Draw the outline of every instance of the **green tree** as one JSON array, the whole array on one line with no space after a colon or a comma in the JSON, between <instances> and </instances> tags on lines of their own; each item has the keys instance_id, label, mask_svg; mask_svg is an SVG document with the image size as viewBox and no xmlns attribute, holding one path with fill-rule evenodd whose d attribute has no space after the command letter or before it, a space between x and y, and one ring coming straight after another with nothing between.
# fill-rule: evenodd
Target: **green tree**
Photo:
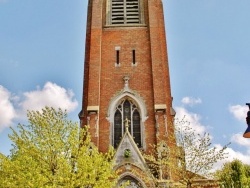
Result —
<instances>
[{"instance_id":1,"label":"green tree","mask_svg":"<svg viewBox=\"0 0 250 188\"><path fill-rule=\"evenodd\" d=\"M226 158L227 156L226 149L229 144L228 144L221 148L218 148L212 145L210 134L206 132L202 134L196 133L192 126L189 122L185 121L185 117L180 120L176 120L175 127L175 137L177 145L175 151L176 155L172 155L179 160L177 162L178 166L171 164L171 172L177 177L184 183L186 184L186 187L191 188L193 183L197 179L207 178L207 182L211 177L211 172L215 163Z\"/></svg>"},{"instance_id":2,"label":"green tree","mask_svg":"<svg viewBox=\"0 0 250 188\"><path fill-rule=\"evenodd\" d=\"M58 188L62 187L69 188L102 188L113 187L116 183L117 177L116 173L112 170L113 164L113 151L112 149L106 154L98 152L98 150L91 142L87 127L80 129L77 123L68 120L66 111L58 110L47 107L40 112L36 111L28 111L27 115L29 123L28 125L18 125L18 131L13 130L12 134L10 138L13 142L13 148L9 156L0 155L0 188L18 188L22 187L29 188Z\"/></svg>"},{"instance_id":3,"label":"green tree","mask_svg":"<svg viewBox=\"0 0 250 188\"><path fill-rule=\"evenodd\" d=\"M208 133L200 134L196 133L190 124L183 119L179 121L177 119L175 122L175 133L173 137L169 135L166 142L162 142L157 145L153 153L148 155L144 155L148 161L153 173L156 174L156 178L161 179L159 180L168 178L175 179L184 184L187 188L191 188L193 183L198 179L206 179L210 184L217 183L210 179L211 171L215 163L225 158L227 154L225 151L227 147L227 145L220 149L215 147L212 147L211 138ZM169 145L165 144L169 142Z\"/></svg>"},{"instance_id":4,"label":"green tree","mask_svg":"<svg viewBox=\"0 0 250 188\"><path fill-rule=\"evenodd\" d=\"M221 187L228 188L249 188L250 186L250 166L242 163L240 160L236 159L231 162L225 163L222 168L221 170L217 170L215 174L217 178L221 181Z\"/></svg>"}]
</instances>

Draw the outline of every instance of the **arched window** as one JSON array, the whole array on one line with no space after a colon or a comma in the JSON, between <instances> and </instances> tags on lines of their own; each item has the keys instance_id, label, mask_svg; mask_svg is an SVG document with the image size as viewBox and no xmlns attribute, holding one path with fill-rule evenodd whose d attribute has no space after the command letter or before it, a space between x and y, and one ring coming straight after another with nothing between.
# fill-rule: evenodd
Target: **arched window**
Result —
<instances>
[{"instance_id":1,"label":"arched window","mask_svg":"<svg viewBox=\"0 0 250 188\"><path fill-rule=\"evenodd\" d=\"M118 104L115 110L114 117L114 135L114 147L117 148L120 142L122 137L125 132L125 119L127 118L129 121L129 131L130 133L133 137L135 142L138 146L140 148L142 147L141 130L141 119L139 110L137 106L133 101L128 99L124 99Z\"/></svg>"},{"instance_id":2,"label":"arched window","mask_svg":"<svg viewBox=\"0 0 250 188\"><path fill-rule=\"evenodd\" d=\"M126 176L123 178L122 179L120 182L120 185L124 185L123 184L127 185L126 188L141 188L142 186L139 181L134 178L130 176Z\"/></svg>"}]
</instances>

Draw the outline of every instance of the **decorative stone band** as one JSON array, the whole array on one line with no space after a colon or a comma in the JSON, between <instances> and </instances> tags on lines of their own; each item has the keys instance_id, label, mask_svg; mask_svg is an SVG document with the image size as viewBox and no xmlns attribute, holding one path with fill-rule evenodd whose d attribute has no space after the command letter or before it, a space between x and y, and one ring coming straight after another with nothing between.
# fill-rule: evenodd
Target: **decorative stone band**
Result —
<instances>
[{"instance_id":1,"label":"decorative stone band","mask_svg":"<svg viewBox=\"0 0 250 188\"><path fill-rule=\"evenodd\" d=\"M87 109L88 114L98 114L99 110L99 106L88 106Z\"/></svg>"},{"instance_id":2,"label":"decorative stone band","mask_svg":"<svg viewBox=\"0 0 250 188\"><path fill-rule=\"evenodd\" d=\"M155 104L154 107L156 112L159 111L166 111L167 106L165 105L167 104Z\"/></svg>"}]
</instances>

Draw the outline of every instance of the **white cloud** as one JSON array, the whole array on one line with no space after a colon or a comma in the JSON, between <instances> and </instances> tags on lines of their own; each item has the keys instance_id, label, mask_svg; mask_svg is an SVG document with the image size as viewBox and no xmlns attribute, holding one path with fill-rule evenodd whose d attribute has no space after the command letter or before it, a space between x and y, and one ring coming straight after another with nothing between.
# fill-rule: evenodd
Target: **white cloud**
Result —
<instances>
[{"instance_id":1,"label":"white cloud","mask_svg":"<svg viewBox=\"0 0 250 188\"><path fill-rule=\"evenodd\" d=\"M250 160L249 162L250 155L249 153L245 154L241 152L235 150L229 147L224 151L227 153L227 158L224 159L215 164L214 167L213 171L220 169L224 166L222 165L228 162L232 162L233 160L237 159L241 161L245 164L249 164L250 166ZM224 147L219 144L215 145L215 146L218 150L221 149L223 148L221 147Z\"/></svg>"},{"instance_id":2,"label":"white cloud","mask_svg":"<svg viewBox=\"0 0 250 188\"><path fill-rule=\"evenodd\" d=\"M185 97L182 99L182 103L186 105L193 106L193 105L202 103L202 100L199 98Z\"/></svg>"},{"instance_id":3,"label":"white cloud","mask_svg":"<svg viewBox=\"0 0 250 188\"><path fill-rule=\"evenodd\" d=\"M184 118L185 121L189 123L190 123L191 126L194 131L195 129L195 132L199 134L203 134L206 130L206 126L205 126L200 123L201 117L201 116L195 113L190 112L188 111L184 108L180 107L177 107L175 108L176 112L176 117L179 121L180 120Z\"/></svg>"},{"instance_id":4,"label":"white cloud","mask_svg":"<svg viewBox=\"0 0 250 188\"><path fill-rule=\"evenodd\" d=\"M250 160L249 162L250 154L250 139L247 139L242 136L242 133L237 133L231 137L231 140L232 144L236 144L237 145L245 147L243 151L245 151L244 153L236 150L230 147L230 144L229 146L226 150L225 152L228 153L227 158L218 162L214 167L214 170L220 169L223 165L224 163L234 161L232 160L237 159L241 161L245 164L249 164L250 166ZM222 149L222 147L224 147L219 144L215 145L217 148L218 149Z\"/></svg>"},{"instance_id":5,"label":"white cloud","mask_svg":"<svg viewBox=\"0 0 250 188\"><path fill-rule=\"evenodd\" d=\"M227 148L226 152L230 153L228 155L228 159L227 157L226 161L230 161L230 162L234 160L234 159L238 159L244 163L246 164L250 164L249 157L250 159L250 155L248 154L244 154L238 151L236 151L231 148Z\"/></svg>"},{"instance_id":6,"label":"white cloud","mask_svg":"<svg viewBox=\"0 0 250 188\"><path fill-rule=\"evenodd\" d=\"M233 114L235 118L241 121L245 121L246 119L248 108L245 104L244 106L239 105L235 105L233 106L229 106L229 111Z\"/></svg>"},{"instance_id":7,"label":"white cloud","mask_svg":"<svg viewBox=\"0 0 250 188\"><path fill-rule=\"evenodd\" d=\"M250 154L250 139L246 139L242 137L242 133L239 133L232 136L230 141L236 146L236 149L229 146L226 150L225 152L228 153L227 158L224 159L218 162L214 165L213 172L219 169L223 166L224 163L233 161L234 159L238 159L242 161L243 163L248 164L250 165L250 160L249 162ZM175 107L176 113L176 118L180 120L184 118L185 121L190 123L190 125L196 133L203 134L201 133L207 132L207 126L203 125L200 121L201 120L201 116L199 114L191 112L186 109L182 107ZM236 112L234 113L238 115L240 114L245 117L246 116L247 108L245 108L245 106L238 107L239 105L238 106L234 106L232 112ZM222 149L224 147L220 144L213 144L217 149L218 150ZM241 150L246 152L242 152L237 149L237 146L241 146L245 149Z\"/></svg>"},{"instance_id":8,"label":"white cloud","mask_svg":"<svg viewBox=\"0 0 250 188\"><path fill-rule=\"evenodd\" d=\"M54 83L48 82L47 82L41 90L39 87L35 90L34 91L26 92L23 94L25 98L24 99L21 103L20 105L22 109L22 111L33 110L40 110L46 106L57 108L65 109L69 112L73 111L76 107L77 107L78 103L73 97L74 97L74 93L70 90L66 90L65 88L61 87Z\"/></svg>"},{"instance_id":9,"label":"white cloud","mask_svg":"<svg viewBox=\"0 0 250 188\"><path fill-rule=\"evenodd\" d=\"M0 131L9 126L13 124L14 118L16 122L17 121L27 117L26 116L27 110L40 110L46 106L57 108L66 109L68 113L74 111L78 105L78 103L74 97L74 93L70 89L66 90L66 89L54 83L47 82L41 90L39 87L36 90L23 93L24 99L19 99L22 97L15 96L5 88L0 85Z\"/></svg>"},{"instance_id":10,"label":"white cloud","mask_svg":"<svg viewBox=\"0 0 250 188\"><path fill-rule=\"evenodd\" d=\"M15 111L12 102L11 103L12 98L11 94L7 89L0 85L0 131L9 126L13 123L12 122L16 115L15 116Z\"/></svg>"},{"instance_id":11,"label":"white cloud","mask_svg":"<svg viewBox=\"0 0 250 188\"><path fill-rule=\"evenodd\" d=\"M234 135L231 137L231 140L232 142L237 144L243 146L247 147L250 153L250 139L247 139L242 136L243 135L239 133Z\"/></svg>"}]
</instances>

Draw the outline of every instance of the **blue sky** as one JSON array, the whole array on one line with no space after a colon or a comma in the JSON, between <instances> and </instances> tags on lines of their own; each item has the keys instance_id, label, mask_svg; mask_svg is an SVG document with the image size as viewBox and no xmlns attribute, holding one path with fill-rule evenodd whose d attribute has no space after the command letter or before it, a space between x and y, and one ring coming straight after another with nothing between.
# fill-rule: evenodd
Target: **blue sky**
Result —
<instances>
[{"instance_id":1,"label":"blue sky","mask_svg":"<svg viewBox=\"0 0 250 188\"><path fill-rule=\"evenodd\" d=\"M202 132L206 131L211 134L213 143L219 147L231 141L228 151L230 160L237 158L250 165L250 141L241 137L246 128L245 117L248 109L244 103L250 102L249 84L250 58L250 0L236 0L164 0L165 17L172 92L174 99L173 104L179 117L186 116L196 130ZM11 132L9 126L15 127L20 122L25 122L25 114L27 109L36 110L46 105L68 109L69 117L78 122L78 116L81 106L85 39L87 0L76 0L72 1L66 0L0 0L0 143L0 151L8 155L11 144L7 135Z\"/></svg>"}]
</instances>

